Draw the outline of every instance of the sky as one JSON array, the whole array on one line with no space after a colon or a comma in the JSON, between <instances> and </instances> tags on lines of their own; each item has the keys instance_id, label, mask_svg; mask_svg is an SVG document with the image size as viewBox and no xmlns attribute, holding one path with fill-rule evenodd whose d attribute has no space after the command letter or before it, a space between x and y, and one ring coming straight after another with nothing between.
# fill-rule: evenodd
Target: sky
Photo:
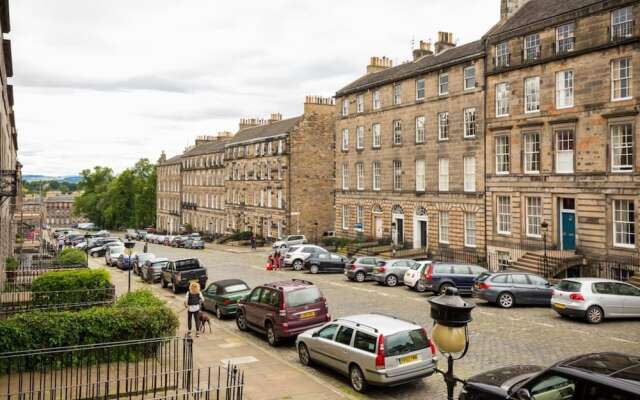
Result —
<instances>
[{"instance_id":1,"label":"sky","mask_svg":"<svg viewBox=\"0 0 640 400\"><path fill-rule=\"evenodd\" d=\"M200 135L210 135L224 130L235 132L241 117L267 117L273 112L280 112L286 118L301 114L305 95L333 96L338 89L363 75L370 56L387 56L397 64L411 59L411 41L436 39L438 30L452 32L459 45L478 39L499 19L499 0L314 0L234 0L10 0L12 46L16 123L23 174L72 175L96 165L108 166L118 173L143 157L156 162L163 149L169 157L180 153Z\"/></svg>"}]
</instances>

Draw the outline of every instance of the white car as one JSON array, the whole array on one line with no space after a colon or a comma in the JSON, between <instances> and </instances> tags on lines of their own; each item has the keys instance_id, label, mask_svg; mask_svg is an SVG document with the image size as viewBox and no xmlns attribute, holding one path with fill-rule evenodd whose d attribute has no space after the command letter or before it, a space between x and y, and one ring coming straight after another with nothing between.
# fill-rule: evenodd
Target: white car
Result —
<instances>
[{"instance_id":1,"label":"white car","mask_svg":"<svg viewBox=\"0 0 640 400\"><path fill-rule=\"evenodd\" d=\"M112 266L112 267L117 265L117 261L120 255L124 254L125 250L125 246L112 246L108 248L107 249L105 253L105 262L108 266Z\"/></svg>"},{"instance_id":2,"label":"white car","mask_svg":"<svg viewBox=\"0 0 640 400\"><path fill-rule=\"evenodd\" d=\"M423 275L426 267L432 264L432 261L417 261L410 269L406 271L403 279L404 285L419 292L423 292L427 289L422 285L420 283L420 279Z\"/></svg>"},{"instance_id":3,"label":"white car","mask_svg":"<svg viewBox=\"0 0 640 400\"><path fill-rule=\"evenodd\" d=\"M284 267L293 267L294 270L299 271L303 270L304 263L311 255L315 255L320 254L329 253L327 250L319 246L313 245L302 245L298 246L295 246L292 250L287 252L284 257Z\"/></svg>"},{"instance_id":4,"label":"white car","mask_svg":"<svg viewBox=\"0 0 640 400\"><path fill-rule=\"evenodd\" d=\"M275 249L280 248L286 248L293 245L306 244L308 239L303 235L289 235L275 242L271 247Z\"/></svg>"}]
</instances>

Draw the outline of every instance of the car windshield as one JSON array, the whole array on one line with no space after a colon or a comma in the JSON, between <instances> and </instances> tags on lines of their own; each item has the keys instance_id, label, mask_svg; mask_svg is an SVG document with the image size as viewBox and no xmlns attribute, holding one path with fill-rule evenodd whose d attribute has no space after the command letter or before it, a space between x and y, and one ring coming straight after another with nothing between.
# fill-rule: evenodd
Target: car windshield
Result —
<instances>
[{"instance_id":1,"label":"car windshield","mask_svg":"<svg viewBox=\"0 0 640 400\"><path fill-rule=\"evenodd\" d=\"M409 331L402 332L389 336L385 337L385 356L389 357L392 356L397 356L425 349L429 347L429 341L423 329L417 329Z\"/></svg>"},{"instance_id":2,"label":"car windshield","mask_svg":"<svg viewBox=\"0 0 640 400\"><path fill-rule=\"evenodd\" d=\"M567 280L562 280L556 287L557 290L567 292L580 292L581 288L581 283L573 281Z\"/></svg>"},{"instance_id":3,"label":"car windshield","mask_svg":"<svg viewBox=\"0 0 640 400\"><path fill-rule=\"evenodd\" d=\"M112 254L116 254L123 253L124 251L124 247L117 246L113 246L109 248L110 253Z\"/></svg>"},{"instance_id":4,"label":"car windshield","mask_svg":"<svg viewBox=\"0 0 640 400\"><path fill-rule=\"evenodd\" d=\"M176 271L184 271L201 268L200 267L198 260L194 259L189 259L191 260L186 260L176 261L175 264Z\"/></svg>"},{"instance_id":5,"label":"car windshield","mask_svg":"<svg viewBox=\"0 0 640 400\"><path fill-rule=\"evenodd\" d=\"M229 294L243 291L251 289L244 283L242 284L237 284L228 286L224 288L224 292Z\"/></svg>"},{"instance_id":6,"label":"car windshield","mask_svg":"<svg viewBox=\"0 0 640 400\"><path fill-rule=\"evenodd\" d=\"M411 270L418 270L422 265L423 264L417 263L413 263L410 267Z\"/></svg>"},{"instance_id":7,"label":"car windshield","mask_svg":"<svg viewBox=\"0 0 640 400\"><path fill-rule=\"evenodd\" d=\"M317 287L309 287L307 288L290 291L286 294L286 302L287 306L293 307L297 307L301 306L315 303L319 302L322 297L321 293Z\"/></svg>"}]
</instances>

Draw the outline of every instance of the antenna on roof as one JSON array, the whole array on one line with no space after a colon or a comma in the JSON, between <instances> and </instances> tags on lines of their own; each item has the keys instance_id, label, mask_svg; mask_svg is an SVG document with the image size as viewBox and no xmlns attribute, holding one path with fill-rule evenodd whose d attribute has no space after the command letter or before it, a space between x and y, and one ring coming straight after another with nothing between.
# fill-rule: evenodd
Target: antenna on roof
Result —
<instances>
[{"instance_id":1,"label":"antenna on roof","mask_svg":"<svg viewBox=\"0 0 640 400\"><path fill-rule=\"evenodd\" d=\"M410 43L410 52L412 52L415 46L415 35L412 35L412 37Z\"/></svg>"}]
</instances>

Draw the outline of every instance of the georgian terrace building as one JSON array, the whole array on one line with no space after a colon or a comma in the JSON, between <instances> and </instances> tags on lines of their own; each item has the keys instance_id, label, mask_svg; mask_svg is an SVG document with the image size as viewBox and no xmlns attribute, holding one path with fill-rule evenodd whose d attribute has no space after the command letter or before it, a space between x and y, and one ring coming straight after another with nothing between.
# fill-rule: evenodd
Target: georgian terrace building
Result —
<instances>
[{"instance_id":1,"label":"georgian terrace building","mask_svg":"<svg viewBox=\"0 0 640 400\"><path fill-rule=\"evenodd\" d=\"M640 14L640 2L617 0L604 1L584 0L532 0L522 5L511 18L503 20L485 36L487 54L486 181L487 238L490 251L499 251L502 259L518 261L514 250L524 243L542 249L545 232L552 247L569 252L577 251L590 258L638 255L637 227L640 186L640 162L637 132L640 90L639 26L635 22Z\"/></svg>"},{"instance_id":2,"label":"georgian terrace building","mask_svg":"<svg viewBox=\"0 0 640 400\"><path fill-rule=\"evenodd\" d=\"M74 208L75 198L81 193L77 192L68 194L64 194L59 192L57 193L47 193L46 197L44 201L46 209L46 224L52 227L69 227L79 223L86 222L86 218L75 215Z\"/></svg>"},{"instance_id":3,"label":"georgian terrace building","mask_svg":"<svg viewBox=\"0 0 640 400\"><path fill-rule=\"evenodd\" d=\"M334 177L334 165L333 156L335 105L333 99L313 96L306 96L303 115L283 120L280 114L273 114L269 120L241 119L239 132L225 144L225 156L226 178L225 184L227 220L228 231L250 230L264 237L275 238L294 233L305 234L311 242L324 231L333 229L334 221L333 195Z\"/></svg>"},{"instance_id":4,"label":"georgian terrace building","mask_svg":"<svg viewBox=\"0 0 640 400\"><path fill-rule=\"evenodd\" d=\"M412 61L393 67L389 59L373 57L365 75L336 92L338 118L336 124L336 231L338 236L349 237L361 236L378 239L391 238L397 244L417 248L461 248L484 250L484 90L484 47L481 40L456 47L452 34L441 32L433 54L429 43L421 42Z\"/></svg>"},{"instance_id":5,"label":"georgian terrace building","mask_svg":"<svg viewBox=\"0 0 640 400\"><path fill-rule=\"evenodd\" d=\"M157 202L156 209L156 227L159 231L173 233L179 232L181 221L181 189L182 185L181 172L181 161L182 155L178 155L168 159L163 151L156 167L157 184L156 193Z\"/></svg>"}]
</instances>

